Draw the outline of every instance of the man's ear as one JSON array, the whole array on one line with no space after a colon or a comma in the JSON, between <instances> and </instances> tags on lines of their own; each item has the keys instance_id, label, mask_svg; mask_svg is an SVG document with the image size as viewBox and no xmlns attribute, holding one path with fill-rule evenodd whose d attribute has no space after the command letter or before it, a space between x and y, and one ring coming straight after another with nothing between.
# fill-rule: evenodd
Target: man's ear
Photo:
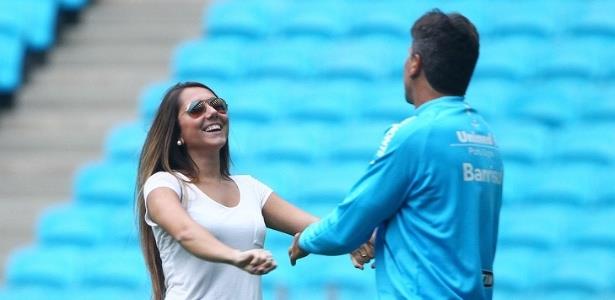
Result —
<instances>
[{"instance_id":1,"label":"man's ear","mask_svg":"<svg viewBox=\"0 0 615 300\"><path fill-rule=\"evenodd\" d=\"M422 67L422 60L419 54L415 53L411 55L410 62L409 71L408 75L413 79L417 78L420 75Z\"/></svg>"}]
</instances>

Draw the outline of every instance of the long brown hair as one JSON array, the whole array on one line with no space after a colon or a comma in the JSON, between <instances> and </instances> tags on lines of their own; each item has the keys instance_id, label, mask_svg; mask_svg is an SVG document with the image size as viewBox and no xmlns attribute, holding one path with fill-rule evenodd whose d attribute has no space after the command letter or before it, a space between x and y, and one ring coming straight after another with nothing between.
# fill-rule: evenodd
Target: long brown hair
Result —
<instances>
[{"instance_id":1,"label":"long brown hair","mask_svg":"<svg viewBox=\"0 0 615 300\"><path fill-rule=\"evenodd\" d=\"M217 96L213 90L204 84L193 82L184 82L172 86L166 93L159 107L143 146L138 167L136 204L135 205L141 246L150 275L151 279L154 300L163 300L166 290L165 281L158 249L156 245L152 229L144 220L146 210L143 192L143 186L148 178L155 173L162 171L171 173L178 172L195 181L198 177L198 167L187 153L186 147L177 147L177 141L180 136L180 128L178 119L179 107L179 97L184 88L195 87L205 88ZM220 149L220 172L223 177L229 178L230 152L228 142Z\"/></svg>"}]
</instances>

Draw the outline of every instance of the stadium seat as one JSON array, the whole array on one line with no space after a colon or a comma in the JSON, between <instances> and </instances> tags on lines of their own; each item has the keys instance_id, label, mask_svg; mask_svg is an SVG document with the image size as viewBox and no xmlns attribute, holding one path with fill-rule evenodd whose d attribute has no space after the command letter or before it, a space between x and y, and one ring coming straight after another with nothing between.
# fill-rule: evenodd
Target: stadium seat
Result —
<instances>
[{"instance_id":1,"label":"stadium seat","mask_svg":"<svg viewBox=\"0 0 615 300\"><path fill-rule=\"evenodd\" d=\"M591 53L593 49L598 49L602 43L594 44L587 40L573 40L565 40L558 43L551 44L547 49L552 53L557 53L557 55L548 55L534 67L536 68L535 75L539 79L569 78L582 81L598 79L605 75L601 73L604 66L604 61L595 56L596 54L594 50L594 59L587 59L587 55Z\"/></svg>"},{"instance_id":2,"label":"stadium seat","mask_svg":"<svg viewBox=\"0 0 615 300\"><path fill-rule=\"evenodd\" d=\"M350 191L352 186L356 183L366 170L367 166L365 162L338 162L333 165L327 164L316 164L306 165L296 170L295 177L295 188L290 196L293 201L301 206L315 204L327 204L334 205L340 203Z\"/></svg>"},{"instance_id":3,"label":"stadium seat","mask_svg":"<svg viewBox=\"0 0 615 300\"><path fill-rule=\"evenodd\" d=\"M207 38L230 37L246 40L253 40L265 38L271 34L271 19L262 5L258 5L258 1L242 1L241 3L234 1L218 1L209 6L206 6L202 25L202 31Z\"/></svg>"},{"instance_id":4,"label":"stadium seat","mask_svg":"<svg viewBox=\"0 0 615 300\"><path fill-rule=\"evenodd\" d=\"M316 2L296 2L287 10L286 15L277 25L276 35L283 38L309 37L321 39L332 39L341 37L347 33L347 23L345 17L346 12L344 3L333 2L329 1L318 1Z\"/></svg>"},{"instance_id":5,"label":"stadium seat","mask_svg":"<svg viewBox=\"0 0 615 300\"><path fill-rule=\"evenodd\" d=\"M392 38L406 40L409 36L410 24L407 10L405 5L400 2L392 1L387 2L353 3L349 10L351 13L352 17L347 18L349 23L348 35L351 37L362 37L374 35L379 36L387 36Z\"/></svg>"},{"instance_id":6,"label":"stadium seat","mask_svg":"<svg viewBox=\"0 0 615 300\"><path fill-rule=\"evenodd\" d=\"M613 249L615 246L615 235L610 225L615 217L615 209L614 211L611 204L607 206L599 206L593 207L589 206L579 212L578 216L573 224L573 230L570 231L570 235L571 245L578 249L590 249L595 248L607 250Z\"/></svg>"},{"instance_id":7,"label":"stadium seat","mask_svg":"<svg viewBox=\"0 0 615 300\"><path fill-rule=\"evenodd\" d=\"M535 167L531 164L523 163L513 159L504 162L504 172L503 193L503 204L521 204L530 202L530 198L528 196L528 189L533 183L536 176L534 173Z\"/></svg>"},{"instance_id":8,"label":"stadium seat","mask_svg":"<svg viewBox=\"0 0 615 300\"><path fill-rule=\"evenodd\" d=\"M545 10L550 9L552 5L546 3L527 1L518 1L514 3L510 2L504 2L492 3L494 11L506 11L506 17L495 15L489 16L490 24L480 34L492 39L498 39L512 37L526 37L543 39L547 39L553 36L557 33L557 24L554 18L543 17Z\"/></svg>"},{"instance_id":9,"label":"stadium seat","mask_svg":"<svg viewBox=\"0 0 615 300\"><path fill-rule=\"evenodd\" d=\"M281 39L281 38L252 43L250 49L253 56L259 58L245 61L243 65L245 68L245 76L251 79L276 78L298 80L303 80L312 78L317 75L315 66L321 59L320 54L331 42L329 41L306 37L296 37L292 39Z\"/></svg>"},{"instance_id":10,"label":"stadium seat","mask_svg":"<svg viewBox=\"0 0 615 300\"><path fill-rule=\"evenodd\" d=\"M177 82L169 80L168 81L164 81L159 81L150 83L142 88L139 95L138 102L139 118L145 123L149 124L153 120L166 91Z\"/></svg>"},{"instance_id":11,"label":"stadium seat","mask_svg":"<svg viewBox=\"0 0 615 300\"><path fill-rule=\"evenodd\" d=\"M332 142L328 148L324 150L328 153L327 156L331 163L342 162L353 162L362 163L366 165L373 158L379 146L391 124L385 123L358 123L346 123L342 126L333 132Z\"/></svg>"},{"instance_id":12,"label":"stadium seat","mask_svg":"<svg viewBox=\"0 0 615 300\"><path fill-rule=\"evenodd\" d=\"M72 293L71 290L60 289L54 288L30 286L25 287L11 288L0 289L0 300L10 300L33 299L63 300L68 300L77 299L71 297Z\"/></svg>"},{"instance_id":13,"label":"stadium seat","mask_svg":"<svg viewBox=\"0 0 615 300\"><path fill-rule=\"evenodd\" d=\"M118 163L103 162L91 162L81 167L77 172L74 179L73 193L77 202L87 205L93 205L128 206L134 203L137 167L136 162Z\"/></svg>"},{"instance_id":14,"label":"stadium seat","mask_svg":"<svg viewBox=\"0 0 615 300\"><path fill-rule=\"evenodd\" d=\"M480 54L474 74L475 80L486 78L494 78L507 80L518 81L530 78L535 75L535 71L536 67L533 61L542 61L546 55L547 45L549 45L549 41L543 38L527 37L519 37L514 36L495 40L488 40L481 44Z\"/></svg>"},{"instance_id":15,"label":"stadium seat","mask_svg":"<svg viewBox=\"0 0 615 300\"><path fill-rule=\"evenodd\" d=\"M56 39L56 35L57 20L59 8L57 0L8 0L9 8L24 19L30 21L23 29L25 33L28 48L36 52L44 52L51 48L54 44ZM2 8L2 10L7 8Z\"/></svg>"},{"instance_id":16,"label":"stadium seat","mask_svg":"<svg viewBox=\"0 0 615 300\"><path fill-rule=\"evenodd\" d=\"M612 278L615 276L615 263L612 254L612 250L596 249L582 251L578 251L574 249L563 249L559 251L555 251L549 256L545 260L547 264L544 274L543 290L549 291L601 293L613 291L614 285Z\"/></svg>"},{"instance_id":17,"label":"stadium seat","mask_svg":"<svg viewBox=\"0 0 615 300\"><path fill-rule=\"evenodd\" d=\"M494 299L500 293L512 294L517 293L530 293L536 290L541 283L542 278L541 274L534 274L539 270L545 270L545 263L544 259L550 252L529 247L499 246L496 255L493 268L494 270ZM508 298L499 298L503 300Z\"/></svg>"},{"instance_id":18,"label":"stadium seat","mask_svg":"<svg viewBox=\"0 0 615 300\"><path fill-rule=\"evenodd\" d=\"M60 5L63 10L73 11L77 11L81 10L89 4L90 0L59 0Z\"/></svg>"},{"instance_id":19,"label":"stadium seat","mask_svg":"<svg viewBox=\"0 0 615 300\"><path fill-rule=\"evenodd\" d=\"M20 27L22 21L17 16L2 13L0 16L0 55L3 59L0 62L0 94L9 94L13 93L21 86L22 82L25 57L26 51L26 47L22 28ZM4 5L0 4L0 8Z\"/></svg>"},{"instance_id":20,"label":"stadium seat","mask_svg":"<svg viewBox=\"0 0 615 300\"><path fill-rule=\"evenodd\" d=\"M495 119L489 123L495 135L495 140L499 148L501 154L505 162L514 162L524 164L530 164L537 163L545 158L546 147L550 144L550 132L549 128L539 123L527 121L522 123L512 118L508 118L503 120L499 119Z\"/></svg>"},{"instance_id":21,"label":"stadium seat","mask_svg":"<svg viewBox=\"0 0 615 300\"><path fill-rule=\"evenodd\" d=\"M8 259L6 273L6 278L7 288L31 287L65 289L73 288L77 286L80 278L83 264L81 259L84 252L70 247L47 247L38 245L16 250L12 253Z\"/></svg>"},{"instance_id":22,"label":"stadium seat","mask_svg":"<svg viewBox=\"0 0 615 300\"><path fill-rule=\"evenodd\" d=\"M465 96L465 101L467 102L489 121L495 120L499 120L512 117L509 114L511 108L519 99L520 89L519 84L512 80L497 78L477 78L471 81Z\"/></svg>"},{"instance_id":23,"label":"stadium seat","mask_svg":"<svg viewBox=\"0 0 615 300\"><path fill-rule=\"evenodd\" d=\"M529 171L535 175L533 184L527 185L527 201L534 203L553 203L571 205L584 205L594 202L597 197L596 190L596 182L592 179L596 173L596 165L580 162L568 161L557 164L553 164L537 165Z\"/></svg>"},{"instance_id":24,"label":"stadium seat","mask_svg":"<svg viewBox=\"0 0 615 300\"><path fill-rule=\"evenodd\" d=\"M615 122L611 124L606 123L601 125L597 123L581 124L571 124L563 128L555 135L554 144L551 148L551 159L559 163L575 162L602 165L607 165L615 162L615 153L612 147L615 142Z\"/></svg>"},{"instance_id":25,"label":"stadium seat","mask_svg":"<svg viewBox=\"0 0 615 300\"><path fill-rule=\"evenodd\" d=\"M611 1L595 1L590 3L585 6L586 10L576 18L572 19L567 28L569 34L577 36L594 36L609 39L615 39L615 20L611 17L611 13L615 7Z\"/></svg>"},{"instance_id":26,"label":"stadium seat","mask_svg":"<svg viewBox=\"0 0 615 300\"><path fill-rule=\"evenodd\" d=\"M131 162L138 161L145 140L149 129L147 124L139 121L133 121L115 125L106 136L104 150L107 161L120 163L125 162Z\"/></svg>"},{"instance_id":27,"label":"stadium seat","mask_svg":"<svg viewBox=\"0 0 615 300\"><path fill-rule=\"evenodd\" d=\"M402 65L403 60L401 60L392 68L388 60L392 57L385 54L377 52L374 48L382 49L385 45L375 42L360 40L350 40L345 42L337 42L332 44L326 53L323 54L322 60L317 67L317 77L325 80L332 79L353 79L367 81L372 81L382 79L388 79L392 73L391 69Z\"/></svg>"},{"instance_id":28,"label":"stadium seat","mask_svg":"<svg viewBox=\"0 0 615 300\"><path fill-rule=\"evenodd\" d=\"M568 242L565 239L575 214L573 207L563 205L551 204L528 203L524 204L518 204L504 205L501 210L498 245L505 247L530 247L540 250L552 250L564 245Z\"/></svg>"},{"instance_id":29,"label":"stadium seat","mask_svg":"<svg viewBox=\"0 0 615 300\"><path fill-rule=\"evenodd\" d=\"M249 57L249 53L246 53L245 48L246 42L240 39L234 38L220 38L216 39L199 39L184 42L177 46L172 57L172 77L181 81L192 80L196 78L211 78L223 80L230 80L243 75L243 71L241 57Z\"/></svg>"},{"instance_id":30,"label":"stadium seat","mask_svg":"<svg viewBox=\"0 0 615 300\"><path fill-rule=\"evenodd\" d=\"M127 291L134 291L145 290L149 285L149 278L141 251L139 247L123 247L119 248L113 247L100 247L87 252L84 258L83 273L80 279L80 283L82 287L91 288L112 288L121 289Z\"/></svg>"},{"instance_id":31,"label":"stadium seat","mask_svg":"<svg viewBox=\"0 0 615 300\"><path fill-rule=\"evenodd\" d=\"M364 95L353 106L348 108L356 110L360 119L354 121L361 123L373 123L379 125L383 123L388 123L388 125L399 122L411 116L414 110L414 106L408 103L405 98L403 84L401 80L398 79L394 80L385 80L363 85L359 88Z\"/></svg>"},{"instance_id":32,"label":"stadium seat","mask_svg":"<svg viewBox=\"0 0 615 300\"><path fill-rule=\"evenodd\" d=\"M557 129L564 125L575 121L578 117L578 112L577 99L572 98L572 95L568 94L563 90L553 89L549 89L539 84L539 85L530 87L530 89L519 96L518 101L522 103L510 107L510 112L519 122L540 123L544 126L551 128Z\"/></svg>"},{"instance_id":33,"label":"stadium seat","mask_svg":"<svg viewBox=\"0 0 615 300\"><path fill-rule=\"evenodd\" d=\"M65 203L49 208L44 211L38 223L36 232L37 236L37 240L39 244L47 247L68 246L83 248L90 248L102 245L105 241L105 230L107 222L112 216L108 210L98 207L91 207L75 205L68 203Z\"/></svg>"}]
</instances>

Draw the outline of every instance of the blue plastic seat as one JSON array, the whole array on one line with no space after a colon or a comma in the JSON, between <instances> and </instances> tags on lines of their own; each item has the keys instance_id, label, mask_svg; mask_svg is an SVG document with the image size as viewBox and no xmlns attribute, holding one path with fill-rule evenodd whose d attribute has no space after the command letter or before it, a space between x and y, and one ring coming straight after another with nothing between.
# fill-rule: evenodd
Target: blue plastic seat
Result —
<instances>
[{"instance_id":1,"label":"blue plastic seat","mask_svg":"<svg viewBox=\"0 0 615 300\"><path fill-rule=\"evenodd\" d=\"M554 128L559 128L578 119L578 108L577 99L574 98L564 90L546 88L544 85L538 84L535 86L531 87L531 91L525 91L525 93L520 93L519 100L524 102L523 105L514 105L510 107L510 115L514 116L517 120L522 122L539 123L547 127Z\"/></svg>"},{"instance_id":2,"label":"blue plastic seat","mask_svg":"<svg viewBox=\"0 0 615 300\"><path fill-rule=\"evenodd\" d=\"M0 11L8 11L18 16L23 20L29 21L22 23L26 41L27 47L35 52L43 52L51 48L55 42L56 36L55 37L59 7L58 2L54 0L8 0L0 4Z\"/></svg>"},{"instance_id":3,"label":"blue plastic seat","mask_svg":"<svg viewBox=\"0 0 615 300\"><path fill-rule=\"evenodd\" d=\"M83 272L80 283L82 287L93 288L111 288L122 289L126 291L136 291L146 289L149 285L149 277L145 265L143 256L139 247L102 247L88 251L84 258Z\"/></svg>"},{"instance_id":4,"label":"blue plastic seat","mask_svg":"<svg viewBox=\"0 0 615 300\"><path fill-rule=\"evenodd\" d=\"M294 79L294 80L311 78L315 76L316 69L315 64L319 62L319 58L320 47L324 47L327 43L317 39L296 37L292 39L281 39L269 40L259 43L255 43L251 44L251 49L252 55L258 59L249 60L244 63L246 77L255 79L262 78L271 78Z\"/></svg>"},{"instance_id":5,"label":"blue plastic seat","mask_svg":"<svg viewBox=\"0 0 615 300\"><path fill-rule=\"evenodd\" d=\"M349 26L349 30L348 35L354 37L361 37L373 35L384 36L388 36L396 39L400 39L404 40L408 39L412 18L408 17L408 12L402 3L389 1L385 3L375 2L365 3L354 3L349 6L349 12L354 13L353 17L348 18Z\"/></svg>"},{"instance_id":6,"label":"blue plastic seat","mask_svg":"<svg viewBox=\"0 0 615 300\"><path fill-rule=\"evenodd\" d=\"M295 177L296 186L294 192L293 200L300 205L314 204L318 203L335 205L343 200L350 191L352 186L356 183L366 170L367 166L365 162L340 162L334 165L322 163L306 165L296 170Z\"/></svg>"},{"instance_id":7,"label":"blue plastic seat","mask_svg":"<svg viewBox=\"0 0 615 300\"><path fill-rule=\"evenodd\" d=\"M163 99L165 92L172 86L177 82L170 80L168 81L159 81L150 83L143 87L139 95L138 104L139 115L140 119L149 124L154 118Z\"/></svg>"},{"instance_id":8,"label":"blue plastic seat","mask_svg":"<svg viewBox=\"0 0 615 300\"><path fill-rule=\"evenodd\" d=\"M508 80L522 80L533 77L536 71L535 61L542 61L545 57L547 48L550 43L546 40L541 38L525 37L512 37L489 41L485 41L481 46L480 54L473 77L477 79L488 78L496 78Z\"/></svg>"},{"instance_id":9,"label":"blue plastic seat","mask_svg":"<svg viewBox=\"0 0 615 300\"><path fill-rule=\"evenodd\" d=\"M390 65L380 60L379 55L383 57L390 58L369 49L377 46L379 48L385 45L372 44L369 42L366 43L360 40L349 40L351 41L333 43L330 47L327 53L324 53L323 59L317 67L317 77L323 79L354 79L366 81L373 81L390 77ZM399 67L403 63L400 60Z\"/></svg>"},{"instance_id":10,"label":"blue plastic seat","mask_svg":"<svg viewBox=\"0 0 615 300\"><path fill-rule=\"evenodd\" d=\"M602 165L615 163L615 153L612 148L615 141L615 124L586 123L577 125L572 124L563 128L563 130L558 131L555 137L555 144L552 146L550 155L553 160L559 163L575 162Z\"/></svg>"},{"instance_id":11,"label":"blue plastic seat","mask_svg":"<svg viewBox=\"0 0 615 300\"><path fill-rule=\"evenodd\" d=\"M22 84L24 61L26 50L25 42L23 32L20 23L21 22L16 16L7 14L0 14L0 55L3 59L0 62L0 93L5 94L14 93ZM3 6L0 3L0 8Z\"/></svg>"},{"instance_id":12,"label":"blue plastic seat","mask_svg":"<svg viewBox=\"0 0 615 300\"><path fill-rule=\"evenodd\" d=\"M22 248L12 252L7 262L6 277L7 287L11 288L28 287L34 286L44 288L69 289L77 286L81 276L82 266L82 259L84 251L80 251L75 248L67 247L55 247L33 246L32 247Z\"/></svg>"},{"instance_id":13,"label":"blue plastic seat","mask_svg":"<svg viewBox=\"0 0 615 300\"><path fill-rule=\"evenodd\" d=\"M107 161L120 163L125 162L134 162L139 160L140 154L149 129L145 122L133 121L115 125L107 135L105 142L104 150Z\"/></svg>"},{"instance_id":14,"label":"blue plastic seat","mask_svg":"<svg viewBox=\"0 0 615 300\"><path fill-rule=\"evenodd\" d=\"M609 39L615 39L615 21L612 17L612 12L615 8L612 2L608 1L594 1L596 2L586 3L585 8L586 8L581 14L577 13L576 18L571 18L571 21L567 27L568 33L577 36L594 36Z\"/></svg>"},{"instance_id":15,"label":"blue plastic seat","mask_svg":"<svg viewBox=\"0 0 615 300\"><path fill-rule=\"evenodd\" d=\"M546 271L546 264L544 258L548 256L550 252L530 247L520 247L502 246L498 245L494 263L494 274L495 278L494 287L494 298L499 299L512 299L504 297L503 298L495 297L499 294L507 294L530 293L536 290L540 286L542 278L541 274Z\"/></svg>"},{"instance_id":16,"label":"blue plastic seat","mask_svg":"<svg viewBox=\"0 0 615 300\"><path fill-rule=\"evenodd\" d=\"M527 203L531 201L529 197L528 187L532 185L534 178L538 176L534 172L535 169L533 164L523 163L515 159L504 160L504 170L503 193L503 204L512 204Z\"/></svg>"},{"instance_id":17,"label":"blue plastic seat","mask_svg":"<svg viewBox=\"0 0 615 300\"><path fill-rule=\"evenodd\" d=\"M579 249L590 249L595 248L607 250L611 250L615 245L615 233L612 229L611 225L615 217L615 210L613 210L612 205L591 207L589 206L585 209L579 212L579 213L573 224L573 230L571 230L570 235L571 245Z\"/></svg>"},{"instance_id":18,"label":"blue plastic seat","mask_svg":"<svg viewBox=\"0 0 615 300\"><path fill-rule=\"evenodd\" d=\"M507 117L508 113L513 105L518 99L521 88L518 83L512 80L501 78L477 78L471 81L465 96L465 100L470 106L474 108L489 121L496 120Z\"/></svg>"},{"instance_id":19,"label":"blue plastic seat","mask_svg":"<svg viewBox=\"0 0 615 300\"><path fill-rule=\"evenodd\" d=\"M364 96L361 92L361 84L355 80L347 80L340 79L336 80L319 80L304 84L295 88L290 91L285 98L284 113L284 117L293 122L312 123L320 123L332 126L342 124L350 120L356 115L354 109L361 104Z\"/></svg>"},{"instance_id":20,"label":"blue plastic seat","mask_svg":"<svg viewBox=\"0 0 615 300\"><path fill-rule=\"evenodd\" d=\"M615 286L612 279L615 274L615 264L611 249L590 249L583 251L577 251L574 249L562 249L547 257L547 272L543 272L544 278L543 287L545 291L550 291L599 293L613 290Z\"/></svg>"},{"instance_id":21,"label":"blue plastic seat","mask_svg":"<svg viewBox=\"0 0 615 300\"><path fill-rule=\"evenodd\" d=\"M503 2L493 3L490 5L493 11L505 11L507 15L500 15L494 14L489 17L490 24L484 28L480 33L486 37L494 39L513 37L527 37L547 39L557 34L557 18L552 14L544 14L548 10L553 6L546 3L526 1L518 1L514 3L508 2Z\"/></svg>"},{"instance_id":22,"label":"blue plastic seat","mask_svg":"<svg viewBox=\"0 0 615 300\"><path fill-rule=\"evenodd\" d=\"M202 26L202 30L205 36L210 37L232 37L247 40L253 40L265 38L271 34L271 18L264 6L255 1L243 1L241 2L227 1L225 2L217 2L212 5L207 5L205 9Z\"/></svg>"},{"instance_id":23,"label":"blue plastic seat","mask_svg":"<svg viewBox=\"0 0 615 300\"><path fill-rule=\"evenodd\" d=\"M257 157L264 161L290 161L300 163L311 163L316 157L318 149L318 135L321 130L316 126L300 126L284 127L279 125L271 125L269 126L276 129L260 137L264 138L260 141L261 145L254 150Z\"/></svg>"},{"instance_id":24,"label":"blue plastic seat","mask_svg":"<svg viewBox=\"0 0 615 300\"><path fill-rule=\"evenodd\" d=\"M498 246L509 247L531 247L536 249L549 250L557 249L567 243L566 235L570 229L570 221L574 219L575 215L575 211L573 207L559 204L554 205L534 203L526 203L528 204L510 205L506 205L502 207L501 211L498 242Z\"/></svg>"},{"instance_id":25,"label":"blue plastic seat","mask_svg":"<svg viewBox=\"0 0 615 300\"><path fill-rule=\"evenodd\" d=\"M128 206L134 204L137 167L136 162L116 163L112 163L104 162L91 162L81 167L77 172L75 176L73 190L74 196L77 202L90 205Z\"/></svg>"},{"instance_id":26,"label":"blue plastic seat","mask_svg":"<svg viewBox=\"0 0 615 300\"><path fill-rule=\"evenodd\" d=\"M232 38L224 38L210 39L199 39L184 42L177 46L172 58L172 77L179 80L192 80L198 78L211 78L223 80L230 80L242 75L243 71L241 58L250 54L245 51L246 42L240 39Z\"/></svg>"},{"instance_id":27,"label":"blue plastic seat","mask_svg":"<svg viewBox=\"0 0 615 300\"><path fill-rule=\"evenodd\" d=\"M567 161L560 164L548 164L543 166L537 165L531 171L534 176L534 183L526 187L527 191L527 201L535 203L552 203L570 205L584 205L594 202L597 197L596 190L597 183L593 179L596 173L596 165L589 163Z\"/></svg>"},{"instance_id":28,"label":"blue plastic seat","mask_svg":"<svg viewBox=\"0 0 615 300\"><path fill-rule=\"evenodd\" d=\"M362 163L366 165L373 158L381 143L390 124L367 125L366 123L348 123L343 126L336 129L333 133L332 142L327 150L328 154L327 157L332 163L343 162L353 162Z\"/></svg>"},{"instance_id":29,"label":"blue plastic seat","mask_svg":"<svg viewBox=\"0 0 615 300\"><path fill-rule=\"evenodd\" d=\"M0 300L11 300L34 299L63 300L74 299L70 297L72 294L70 289L61 289L45 287L29 286L25 287L9 288L5 288L0 290Z\"/></svg>"},{"instance_id":30,"label":"blue plastic seat","mask_svg":"<svg viewBox=\"0 0 615 300\"><path fill-rule=\"evenodd\" d=\"M507 119L500 121L495 120L489 123L495 135L495 139L502 156L507 163L513 161L517 163L528 164L537 163L544 158L547 145L549 145L550 132L549 128L539 123L533 122L520 122L514 119Z\"/></svg>"},{"instance_id":31,"label":"blue plastic seat","mask_svg":"<svg viewBox=\"0 0 615 300\"><path fill-rule=\"evenodd\" d=\"M415 107L406 101L404 93L403 82L399 79L394 80L388 80L378 81L367 86L361 86L359 89L363 94L359 102L355 102L349 109L357 111L359 117L358 122L361 123L367 122L377 124L388 123L388 125L399 122L412 115Z\"/></svg>"},{"instance_id":32,"label":"blue plastic seat","mask_svg":"<svg viewBox=\"0 0 615 300\"><path fill-rule=\"evenodd\" d=\"M74 11L79 11L86 7L89 4L90 0L60 0L59 2L61 7L63 10Z\"/></svg>"},{"instance_id":33,"label":"blue plastic seat","mask_svg":"<svg viewBox=\"0 0 615 300\"><path fill-rule=\"evenodd\" d=\"M84 248L90 248L102 245L105 241L105 225L111 216L110 211L100 207L92 207L73 205L67 203L46 209L39 220L37 227L37 240L41 245L50 247L57 246L70 246Z\"/></svg>"},{"instance_id":34,"label":"blue plastic seat","mask_svg":"<svg viewBox=\"0 0 615 300\"><path fill-rule=\"evenodd\" d=\"M308 37L323 39L333 39L341 37L347 33L347 23L345 17L345 11L343 3L327 1L321 1L319 2L296 2L291 5L285 14L287 14L277 25L276 35L285 38Z\"/></svg>"},{"instance_id":35,"label":"blue plastic seat","mask_svg":"<svg viewBox=\"0 0 615 300\"><path fill-rule=\"evenodd\" d=\"M591 80L598 79L604 76L603 72L605 61L594 55L593 59L587 59L587 55L595 51L592 49L599 49L602 44L600 41L592 40L595 41L581 39L577 40L566 40L562 43L554 44L550 45L549 49L558 55L548 55L535 66L536 69L535 74L538 78L545 79L569 78L577 80Z\"/></svg>"}]
</instances>

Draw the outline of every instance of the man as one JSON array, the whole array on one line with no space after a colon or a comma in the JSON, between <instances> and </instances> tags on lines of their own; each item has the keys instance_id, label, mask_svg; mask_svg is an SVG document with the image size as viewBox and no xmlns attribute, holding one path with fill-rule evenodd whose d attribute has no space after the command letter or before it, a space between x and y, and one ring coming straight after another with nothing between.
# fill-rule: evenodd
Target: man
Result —
<instances>
[{"instance_id":1,"label":"man","mask_svg":"<svg viewBox=\"0 0 615 300\"><path fill-rule=\"evenodd\" d=\"M418 19L411 29L413 40L404 69L405 99L416 107L414 114L388 130L373 160L363 177L356 183L346 198L331 214L297 234L289 251L292 264L309 253L329 255L337 255L350 252L369 239L373 231L378 227L376 242L376 282L380 299L492 299L493 269L502 192L503 166L493 135L482 117L464 101L464 95L469 84L478 56L479 44L478 33L470 21L458 13L447 14L435 9Z\"/></svg>"}]
</instances>

